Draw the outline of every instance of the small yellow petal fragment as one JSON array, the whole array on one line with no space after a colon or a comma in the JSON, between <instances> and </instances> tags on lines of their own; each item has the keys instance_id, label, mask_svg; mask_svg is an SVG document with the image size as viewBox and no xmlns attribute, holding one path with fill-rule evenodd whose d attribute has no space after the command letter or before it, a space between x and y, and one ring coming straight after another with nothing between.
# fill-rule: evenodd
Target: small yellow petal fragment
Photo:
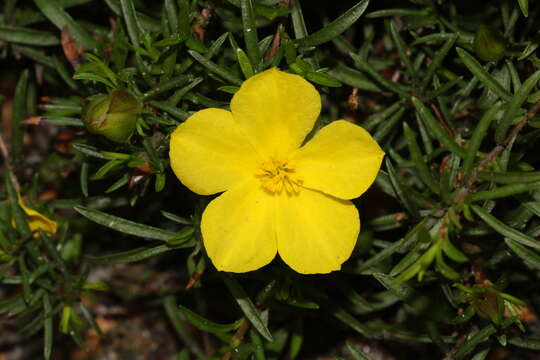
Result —
<instances>
[{"instance_id":1,"label":"small yellow petal fragment","mask_svg":"<svg viewBox=\"0 0 540 360\"><path fill-rule=\"evenodd\" d=\"M49 235L54 235L57 231L57 224L55 221L51 220L42 214L37 211L26 206L22 200L19 195L18 202L19 205L28 217L28 224L31 230L34 234L34 238L39 236L38 230L42 230ZM12 220L12 224L16 224L14 220Z\"/></svg>"}]
</instances>

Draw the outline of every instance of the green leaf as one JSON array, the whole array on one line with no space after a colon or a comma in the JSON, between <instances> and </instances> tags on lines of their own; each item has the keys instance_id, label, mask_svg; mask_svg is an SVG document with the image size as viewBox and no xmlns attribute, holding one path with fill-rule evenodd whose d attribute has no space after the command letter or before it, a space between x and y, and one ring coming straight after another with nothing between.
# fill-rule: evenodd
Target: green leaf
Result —
<instances>
[{"instance_id":1,"label":"green leaf","mask_svg":"<svg viewBox=\"0 0 540 360\"><path fill-rule=\"evenodd\" d=\"M473 170L475 158L480 147L481 143L484 138L488 133L489 128L496 115L501 108L502 103L498 103L485 112L475 129L467 145L465 157L463 163L462 170L464 174L469 174Z\"/></svg>"},{"instance_id":2,"label":"green leaf","mask_svg":"<svg viewBox=\"0 0 540 360\"><path fill-rule=\"evenodd\" d=\"M246 317L251 323L256 330L267 340L273 343L273 338L271 332L270 332L261 318L259 313L255 306L236 279L235 280L231 274L224 273L222 277L227 287L235 299L242 311Z\"/></svg>"},{"instance_id":3,"label":"green leaf","mask_svg":"<svg viewBox=\"0 0 540 360\"><path fill-rule=\"evenodd\" d=\"M348 341L346 343L348 349L352 356L354 360L370 360L370 358L362 352L359 350L352 344Z\"/></svg>"},{"instance_id":4,"label":"green leaf","mask_svg":"<svg viewBox=\"0 0 540 360\"><path fill-rule=\"evenodd\" d=\"M450 137L443 127L439 123L430 110L417 98L413 96L411 100L418 113L420 117L428 128L444 147L453 153L462 158L464 158L466 155L464 148L460 147L454 139Z\"/></svg>"},{"instance_id":5,"label":"green leaf","mask_svg":"<svg viewBox=\"0 0 540 360\"><path fill-rule=\"evenodd\" d=\"M440 68L444 59L448 53L453 47L459 35L455 35L449 38L444 44L441 49L438 50L433 58L431 63L423 76L422 85L424 88L428 85L436 71Z\"/></svg>"},{"instance_id":6,"label":"green leaf","mask_svg":"<svg viewBox=\"0 0 540 360\"><path fill-rule=\"evenodd\" d=\"M219 66L213 62L209 60L200 54L192 50L188 50L188 53L198 62L209 71L221 77L226 80L235 85L239 85L243 82L229 71Z\"/></svg>"},{"instance_id":7,"label":"green leaf","mask_svg":"<svg viewBox=\"0 0 540 360\"><path fill-rule=\"evenodd\" d=\"M81 205L78 205L73 208L82 215L94 222L120 232L139 237L149 239L166 241L170 241L179 235L175 232L169 231L138 223L101 212L101 211L85 207Z\"/></svg>"},{"instance_id":8,"label":"green leaf","mask_svg":"<svg viewBox=\"0 0 540 360\"><path fill-rule=\"evenodd\" d=\"M250 61L253 65L259 64L261 57L259 50L258 41L257 31L255 19L255 14L253 8L253 4L252 0L240 0L241 5L242 17L243 30L244 34L244 39L246 44L247 54Z\"/></svg>"},{"instance_id":9,"label":"green leaf","mask_svg":"<svg viewBox=\"0 0 540 360\"><path fill-rule=\"evenodd\" d=\"M372 330L367 327L367 326L363 324L352 315L339 306L333 313L334 317L341 321L366 338L371 338Z\"/></svg>"},{"instance_id":10,"label":"green leaf","mask_svg":"<svg viewBox=\"0 0 540 360\"><path fill-rule=\"evenodd\" d=\"M252 65L248 57L244 51L239 47L236 50L236 52L237 60L239 64L243 74L246 79L251 78L249 77L253 76L254 72Z\"/></svg>"},{"instance_id":11,"label":"green leaf","mask_svg":"<svg viewBox=\"0 0 540 360\"><path fill-rule=\"evenodd\" d=\"M469 258L459 250L455 247L449 239L443 239L442 242L441 247L445 254L451 259L456 262L460 262L461 263L469 261Z\"/></svg>"},{"instance_id":12,"label":"green leaf","mask_svg":"<svg viewBox=\"0 0 540 360\"><path fill-rule=\"evenodd\" d=\"M382 142L387 136L391 134L394 129L395 129L405 113L406 113L406 108L401 108L389 118L385 121L381 123L377 129L374 135L373 133L373 138L378 142Z\"/></svg>"},{"instance_id":13,"label":"green leaf","mask_svg":"<svg viewBox=\"0 0 540 360\"><path fill-rule=\"evenodd\" d=\"M291 9L291 16L294 33L296 39L306 38L308 34L303 15L300 3L300 1L293 1Z\"/></svg>"},{"instance_id":14,"label":"green leaf","mask_svg":"<svg viewBox=\"0 0 540 360\"><path fill-rule=\"evenodd\" d=\"M509 238L505 238L506 243L514 253L526 262L526 264L535 269L540 270L540 254L537 253L521 245L517 242Z\"/></svg>"},{"instance_id":15,"label":"green leaf","mask_svg":"<svg viewBox=\"0 0 540 360\"><path fill-rule=\"evenodd\" d=\"M540 181L535 182L512 184L503 186L490 190L480 191L471 195L469 199L472 201L481 201L494 199L507 197L509 196L540 189Z\"/></svg>"},{"instance_id":16,"label":"green leaf","mask_svg":"<svg viewBox=\"0 0 540 360\"><path fill-rule=\"evenodd\" d=\"M521 244L538 249L540 249L540 242L533 238L525 234L506 225L502 222L490 214L482 208L476 205L471 205L471 208L483 221L497 232L505 237L507 237Z\"/></svg>"},{"instance_id":17,"label":"green leaf","mask_svg":"<svg viewBox=\"0 0 540 360\"><path fill-rule=\"evenodd\" d=\"M173 116L181 120L186 120L190 115L190 113L186 112L186 111L176 107L164 102L153 101L149 101L148 104Z\"/></svg>"},{"instance_id":18,"label":"green leaf","mask_svg":"<svg viewBox=\"0 0 540 360\"><path fill-rule=\"evenodd\" d=\"M421 270L421 264L415 264L422 256L425 251L432 245L433 241L430 233L425 226L423 226L418 228L416 236L419 239L414 243L414 247L408 251L404 257L395 265L389 273L390 276L395 277L403 273L407 273L400 278L407 280L411 278Z\"/></svg>"},{"instance_id":19,"label":"green leaf","mask_svg":"<svg viewBox=\"0 0 540 360\"><path fill-rule=\"evenodd\" d=\"M65 26L68 28L70 33L78 43L88 49L93 49L97 47L97 42L91 35L87 33L85 29L66 12L57 0L34 0L34 2L41 11L59 30L63 30Z\"/></svg>"},{"instance_id":20,"label":"green leaf","mask_svg":"<svg viewBox=\"0 0 540 360\"><path fill-rule=\"evenodd\" d=\"M56 126L65 126L84 127L84 124L81 119L77 118L69 117L52 117L49 116L41 118L41 121L46 124Z\"/></svg>"},{"instance_id":21,"label":"green leaf","mask_svg":"<svg viewBox=\"0 0 540 360\"><path fill-rule=\"evenodd\" d=\"M408 188L398 179L392 163L388 157L384 159L386 166L391 183L395 193L400 200L403 204L412 218L418 218L419 214L416 205L412 200L412 194Z\"/></svg>"},{"instance_id":22,"label":"green leaf","mask_svg":"<svg viewBox=\"0 0 540 360\"><path fill-rule=\"evenodd\" d=\"M363 90L377 92L382 92L383 90L377 85L369 79L362 73L345 65L341 63L338 63L337 68L328 72L338 80L350 86L356 87Z\"/></svg>"},{"instance_id":23,"label":"green leaf","mask_svg":"<svg viewBox=\"0 0 540 360\"><path fill-rule=\"evenodd\" d=\"M11 125L11 139L12 137L11 152L12 160L15 165L20 165L22 160L23 144L23 132L21 123L27 115L27 102L28 80L29 74L28 70L22 71L22 73L17 83L13 101Z\"/></svg>"},{"instance_id":24,"label":"green leaf","mask_svg":"<svg viewBox=\"0 0 540 360\"><path fill-rule=\"evenodd\" d=\"M181 316L181 314L178 310L177 305L175 299L173 295L167 295L164 299L163 303L168 317L177 333L189 350L199 358L202 359L207 357L192 334L185 321Z\"/></svg>"},{"instance_id":25,"label":"green leaf","mask_svg":"<svg viewBox=\"0 0 540 360\"><path fill-rule=\"evenodd\" d=\"M104 164L102 167L100 167L96 173L89 178L92 180L97 180L101 179L107 175L110 171L122 164L126 161L122 159L113 159Z\"/></svg>"},{"instance_id":26,"label":"green leaf","mask_svg":"<svg viewBox=\"0 0 540 360\"><path fill-rule=\"evenodd\" d=\"M369 0L362 0L329 24L312 34L297 40L299 45L303 47L316 46L332 40L334 38L338 36L355 23L365 11L369 4Z\"/></svg>"},{"instance_id":27,"label":"green leaf","mask_svg":"<svg viewBox=\"0 0 540 360\"><path fill-rule=\"evenodd\" d=\"M445 262L441 252L438 252L435 259L435 264L438 271L444 276L448 279L452 280L456 280L460 278L460 275Z\"/></svg>"},{"instance_id":28,"label":"green leaf","mask_svg":"<svg viewBox=\"0 0 540 360\"><path fill-rule=\"evenodd\" d=\"M215 334L226 333L237 329L240 325L238 321L234 323L226 324L221 324L213 322L203 317L183 306L179 305L179 309L189 322L196 327L201 330L205 332L209 332Z\"/></svg>"},{"instance_id":29,"label":"green leaf","mask_svg":"<svg viewBox=\"0 0 540 360\"><path fill-rule=\"evenodd\" d=\"M46 360L50 359L52 354L53 338L54 334L53 323L53 317L52 308L48 294L44 294L43 298L43 311L45 317L43 321L44 333L43 342L44 340L43 351L43 355Z\"/></svg>"},{"instance_id":30,"label":"green leaf","mask_svg":"<svg viewBox=\"0 0 540 360\"><path fill-rule=\"evenodd\" d=\"M540 337L536 336L520 336L516 337L510 338L508 342L513 345L522 348L534 350L540 350Z\"/></svg>"},{"instance_id":31,"label":"green leaf","mask_svg":"<svg viewBox=\"0 0 540 360\"><path fill-rule=\"evenodd\" d=\"M7 42L11 42L39 46L44 46L59 45L60 41L54 34L44 31L18 27L10 27L0 26L0 39Z\"/></svg>"},{"instance_id":32,"label":"green leaf","mask_svg":"<svg viewBox=\"0 0 540 360\"><path fill-rule=\"evenodd\" d=\"M390 81L381 75L367 60L363 58L359 55L349 51L349 56L355 61L355 65L361 70L365 72L374 80L385 88L390 91L398 94L404 97L408 97L408 88L398 83Z\"/></svg>"},{"instance_id":33,"label":"green leaf","mask_svg":"<svg viewBox=\"0 0 540 360\"><path fill-rule=\"evenodd\" d=\"M529 0L518 0L518 3L523 14L527 19L529 13L528 8L529 10L528 1Z\"/></svg>"},{"instance_id":34,"label":"green leaf","mask_svg":"<svg viewBox=\"0 0 540 360\"><path fill-rule=\"evenodd\" d=\"M327 74L323 72L314 71L310 71L306 73L306 78L310 81L320 85L331 87L338 87L342 86L341 82L336 79L330 75Z\"/></svg>"},{"instance_id":35,"label":"green leaf","mask_svg":"<svg viewBox=\"0 0 540 360\"><path fill-rule=\"evenodd\" d=\"M491 90L496 94L503 99L508 101L512 99L512 95L490 74L486 71L483 67L474 57L464 50L458 47L456 50L459 56L465 65L487 88Z\"/></svg>"},{"instance_id":36,"label":"green leaf","mask_svg":"<svg viewBox=\"0 0 540 360\"><path fill-rule=\"evenodd\" d=\"M367 18L394 17L392 16L426 16L430 9L420 10L402 8L390 9L385 9L372 12L366 15Z\"/></svg>"},{"instance_id":37,"label":"green leaf","mask_svg":"<svg viewBox=\"0 0 540 360\"><path fill-rule=\"evenodd\" d=\"M149 100L149 99L162 94L170 90L174 89L178 87L187 85L188 82L195 80L192 76L188 75L180 75L173 78L164 81L160 83L153 89L147 92L142 96L142 100L145 101ZM197 78L200 79L202 78Z\"/></svg>"},{"instance_id":38,"label":"green leaf","mask_svg":"<svg viewBox=\"0 0 540 360\"><path fill-rule=\"evenodd\" d=\"M396 23L393 19L390 23L390 33L395 44L399 55L402 62L404 63L408 73L413 76L417 73L416 72L412 64L409 56L407 52L408 47L399 33Z\"/></svg>"},{"instance_id":39,"label":"green leaf","mask_svg":"<svg viewBox=\"0 0 540 360\"><path fill-rule=\"evenodd\" d=\"M140 41L140 35L142 32L140 23L136 13L134 4L132 0L120 0L121 9L123 18L126 24L128 34L132 44L134 45L138 45Z\"/></svg>"},{"instance_id":40,"label":"green leaf","mask_svg":"<svg viewBox=\"0 0 540 360\"><path fill-rule=\"evenodd\" d=\"M425 230L425 220L423 220L407 233L405 237L382 250L372 257L364 262L360 266L356 271L361 272L379 263L398 251L402 250L406 250L412 246L414 246L420 238L419 235L420 231Z\"/></svg>"},{"instance_id":41,"label":"green leaf","mask_svg":"<svg viewBox=\"0 0 540 360\"><path fill-rule=\"evenodd\" d=\"M504 184L525 183L535 182L540 181L540 172L499 172L483 171L478 174L478 178L481 180L500 183Z\"/></svg>"},{"instance_id":42,"label":"green leaf","mask_svg":"<svg viewBox=\"0 0 540 360\"><path fill-rule=\"evenodd\" d=\"M540 70L538 70L525 81L521 86L516 93L511 99L503 118L496 128L495 134L495 138L496 142L500 144L504 141L508 131L514 119L517 115L522 105L527 99L529 95L533 88L535 88L537 84L540 79Z\"/></svg>"},{"instance_id":43,"label":"green leaf","mask_svg":"<svg viewBox=\"0 0 540 360\"><path fill-rule=\"evenodd\" d=\"M403 128L405 137L407 141L409 152L413 161L414 161L418 174L424 183L432 192L436 194L440 193L440 189L438 185L435 181L429 168L422 154L422 152L416 140L416 134L412 131L407 123L403 121Z\"/></svg>"},{"instance_id":44,"label":"green leaf","mask_svg":"<svg viewBox=\"0 0 540 360\"><path fill-rule=\"evenodd\" d=\"M458 349L454 355L454 358L457 360L463 359L476 348L477 345L488 340L490 336L496 334L498 330L493 324L489 324L483 328L475 334L467 339ZM506 318L499 327L505 329L514 322L514 318Z\"/></svg>"},{"instance_id":45,"label":"green leaf","mask_svg":"<svg viewBox=\"0 0 540 360\"><path fill-rule=\"evenodd\" d=\"M128 263L139 261L176 249L168 245L164 244L165 245L154 246L156 247L141 247L132 249L125 251L112 254L108 255L98 256L86 256L86 258L94 262L107 264Z\"/></svg>"},{"instance_id":46,"label":"green leaf","mask_svg":"<svg viewBox=\"0 0 540 360\"><path fill-rule=\"evenodd\" d=\"M414 294L414 290L410 286L405 283L396 283L395 279L385 274L379 273L374 273L373 276L387 289L399 298L404 301L406 301L411 298Z\"/></svg>"}]
</instances>

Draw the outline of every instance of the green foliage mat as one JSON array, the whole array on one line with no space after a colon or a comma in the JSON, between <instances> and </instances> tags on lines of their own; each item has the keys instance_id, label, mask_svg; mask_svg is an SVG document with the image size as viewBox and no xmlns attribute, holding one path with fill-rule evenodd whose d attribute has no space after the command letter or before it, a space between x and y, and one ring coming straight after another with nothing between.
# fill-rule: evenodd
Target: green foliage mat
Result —
<instances>
[{"instance_id":1,"label":"green foliage mat","mask_svg":"<svg viewBox=\"0 0 540 360\"><path fill-rule=\"evenodd\" d=\"M91 328L100 335L104 306L126 308L124 314L167 317L174 350L162 358L193 359L298 359L325 358L374 359L535 359L540 346L536 309L540 306L540 184L539 159L540 61L536 54L539 44L540 2L526 0L474 1L442 0L377 1L239 0L4 0L0 6L0 75L4 108L0 140L4 179L0 199L0 314L9 326L3 331L17 337L0 336L0 352L32 342L40 343L40 350L25 348L28 358L71 358L69 347L88 349L89 359L98 351L87 343ZM300 75L316 86L324 99L317 129L340 117L367 128L387 154L373 188L355 202L362 217L362 228L355 251L339 273L305 276L293 272L279 260L255 272L239 275L216 272L203 250L199 225L201 214L211 198L192 194L180 184L169 167L168 148L170 133L194 112L207 107L227 108L231 98L245 79L272 66ZM38 216L56 220L57 232L35 231ZM126 128L103 130L100 122L116 113ZM106 97L116 88L124 91L118 104ZM145 349L136 356L157 359ZM25 207L40 212L31 216Z\"/></svg>"}]
</instances>

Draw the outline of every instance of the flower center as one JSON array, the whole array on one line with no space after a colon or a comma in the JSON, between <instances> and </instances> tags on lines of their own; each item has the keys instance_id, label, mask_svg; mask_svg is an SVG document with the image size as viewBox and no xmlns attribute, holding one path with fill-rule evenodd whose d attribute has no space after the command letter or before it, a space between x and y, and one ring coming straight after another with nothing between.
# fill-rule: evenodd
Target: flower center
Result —
<instances>
[{"instance_id":1,"label":"flower center","mask_svg":"<svg viewBox=\"0 0 540 360\"><path fill-rule=\"evenodd\" d=\"M272 159L262 163L260 167L255 173L256 177L260 178L261 182L263 188L273 194L280 194L285 189L286 193L290 195L299 193L299 188L303 181L295 172L295 163L292 161L284 161Z\"/></svg>"}]
</instances>

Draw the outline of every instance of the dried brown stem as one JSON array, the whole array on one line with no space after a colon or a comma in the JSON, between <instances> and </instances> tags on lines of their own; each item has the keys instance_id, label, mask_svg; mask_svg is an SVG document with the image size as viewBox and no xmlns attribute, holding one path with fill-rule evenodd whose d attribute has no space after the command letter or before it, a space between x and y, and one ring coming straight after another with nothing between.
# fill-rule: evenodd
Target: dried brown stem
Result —
<instances>
[{"instance_id":1,"label":"dried brown stem","mask_svg":"<svg viewBox=\"0 0 540 360\"><path fill-rule=\"evenodd\" d=\"M11 164L11 159L8 148L7 147L3 137L1 133L0 134L0 152L4 160L5 165L11 177L12 182L14 186L18 193L20 190L20 186L18 181L13 171Z\"/></svg>"},{"instance_id":2,"label":"dried brown stem","mask_svg":"<svg viewBox=\"0 0 540 360\"><path fill-rule=\"evenodd\" d=\"M454 138L454 134L450 127L446 124L446 122L443 117L440 111L436 105L436 104L431 103L430 106L433 111L435 114L440 124L445 130L451 138Z\"/></svg>"}]
</instances>

